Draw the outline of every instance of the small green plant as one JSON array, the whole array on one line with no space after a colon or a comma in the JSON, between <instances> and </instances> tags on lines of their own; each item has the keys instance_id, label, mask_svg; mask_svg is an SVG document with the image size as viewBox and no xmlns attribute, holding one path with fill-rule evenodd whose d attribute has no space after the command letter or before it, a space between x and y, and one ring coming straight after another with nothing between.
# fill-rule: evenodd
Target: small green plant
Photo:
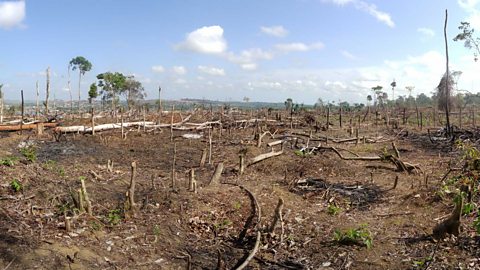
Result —
<instances>
[{"instance_id":1,"label":"small green plant","mask_svg":"<svg viewBox=\"0 0 480 270\"><path fill-rule=\"evenodd\" d=\"M306 152L306 150L302 151L303 150L296 150L295 149L294 154L300 157L304 157L305 158L311 155L309 154L311 153Z\"/></svg>"},{"instance_id":2,"label":"small green plant","mask_svg":"<svg viewBox=\"0 0 480 270\"><path fill-rule=\"evenodd\" d=\"M15 163L18 159L18 158L14 156L10 156L0 160L0 165L8 166L11 167L15 165Z\"/></svg>"},{"instance_id":3,"label":"small green plant","mask_svg":"<svg viewBox=\"0 0 480 270\"><path fill-rule=\"evenodd\" d=\"M412 263L414 268L418 268L422 269L426 266L427 266L428 263L432 261L432 257L427 257L425 258L424 258L420 260L414 260Z\"/></svg>"},{"instance_id":4,"label":"small green plant","mask_svg":"<svg viewBox=\"0 0 480 270\"><path fill-rule=\"evenodd\" d=\"M94 221L90 223L90 228L95 231L97 231L101 230L103 226L101 224Z\"/></svg>"},{"instance_id":5,"label":"small green plant","mask_svg":"<svg viewBox=\"0 0 480 270\"><path fill-rule=\"evenodd\" d=\"M115 210L110 210L107 217L108 221L108 223L112 225L116 225L121 221L122 217L122 211L119 209L113 209Z\"/></svg>"},{"instance_id":6,"label":"small green plant","mask_svg":"<svg viewBox=\"0 0 480 270\"><path fill-rule=\"evenodd\" d=\"M222 222L214 224L214 229L216 230L220 230L225 229L233 224L229 219L224 219Z\"/></svg>"},{"instance_id":7,"label":"small green plant","mask_svg":"<svg viewBox=\"0 0 480 270\"><path fill-rule=\"evenodd\" d=\"M328 214L333 216L339 214L342 209L333 204L329 204L327 208L327 212Z\"/></svg>"},{"instance_id":8,"label":"small green plant","mask_svg":"<svg viewBox=\"0 0 480 270\"><path fill-rule=\"evenodd\" d=\"M241 207L241 202L239 201L237 201L233 203L233 207L235 210L239 210Z\"/></svg>"},{"instance_id":9,"label":"small green plant","mask_svg":"<svg viewBox=\"0 0 480 270\"><path fill-rule=\"evenodd\" d=\"M155 236L159 236L160 234L160 227L158 225L154 225L153 229L153 233Z\"/></svg>"},{"instance_id":10,"label":"small green plant","mask_svg":"<svg viewBox=\"0 0 480 270\"><path fill-rule=\"evenodd\" d=\"M49 170L53 170L56 167L57 163L55 160L47 160L44 165L45 168Z\"/></svg>"},{"instance_id":11,"label":"small green plant","mask_svg":"<svg viewBox=\"0 0 480 270\"><path fill-rule=\"evenodd\" d=\"M368 249L372 247L373 241L371 234L366 225L363 225L357 228L350 228L344 231L338 230L338 229L334 231L334 241L340 244L348 245L353 244L366 246Z\"/></svg>"},{"instance_id":12,"label":"small green plant","mask_svg":"<svg viewBox=\"0 0 480 270\"><path fill-rule=\"evenodd\" d=\"M18 192L22 190L23 188L23 187L20 181L16 179L15 179L11 181L10 186L14 192Z\"/></svg>"},{"instance_id":13,"label":"small green plant","mask_svg":"<svg viewBox=\"0 0 480 270\"><path fill-rule=\"evenodd\" d=\"M35 162L37 159L37 155L36 148L33 146L28 146L26 147L20 148L20 151L23 156L29 161L31 162Z\"/></svg>"},{"instance_id":14,"label":"small green plant","mask_svg":"<svg viewBox=\"0 0 480 270\"><path fill-rule=\"evenodd\" d=\"M473 225L478 235L479 233L480 235L480 216L476 216L478 217L474 220Z\"/></svg>"}]
</instances>

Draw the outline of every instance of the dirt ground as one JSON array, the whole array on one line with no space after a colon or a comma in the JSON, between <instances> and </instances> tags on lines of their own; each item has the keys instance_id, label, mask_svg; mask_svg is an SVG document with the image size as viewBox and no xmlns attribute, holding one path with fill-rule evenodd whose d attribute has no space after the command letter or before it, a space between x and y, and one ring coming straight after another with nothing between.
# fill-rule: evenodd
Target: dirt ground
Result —
<instances>
[{"instance_id":1,"label":"dirt ground","mask_svg":"<svg viewBox=\"0 0 480 270\"><path fill-rule=\"evenodd\" d=\"M119 130L106 131L96 134L66 134L56 141L49 131L39 138L30 132L0 134L0 159L15 157L13 164L0 165L0 269L234 269L242 263L254 247L257 231L261 232L261 243L258 251L246 268L253 269L480 269L479 240L472 225L475 212L462 218L463 226L459 237L452 236L440 241L432 241L432 228L453 210L453 195L439 195L442 178L459 156L455 147L431 142L426 132L410 127L392 130L373 126L361 128L360 137L375 138L375 142L364 140L341 143L325 142L314 138L350 138L347 127L332 126L329 130L310 133L308 126L276 126L272 124L266 128L276 131L275 136L266 135L260 148L254 139L255 125L233 129L213 129L211 162L200 168L201 152L209 146L208 131L174 131L172 143L170 129L145 132L136 128L129 131L126 139L121 139ZM353 156L350 151L362 156L375 156L392 151L392 140L396 143L402 160L421 168L410 173L398 171L391 162L379 161L345 160L326 148L313 150L309 154L298 150L305 146L334 146L346 156ZM246 167L244 174L239 174L239 154L244 153L246 160L272 150L265 143L285 139L283 154ZM79 179L84 179L93 210L93 216L78 211L73 200L81 186ZM134 211L125 211L126 193L130 184L132 160L137 163ZM334 234L350 230L364 233L370 241L339 241ZM271 234L268 230L273 220L279 198L283 200L282 218ZM224 170L219 183L208 185L218 162L223 162ZM33 146L36 161L29 161L20 151L18 146ZM189 174L193 167L197 184L197 194L188 190ZM186 133L202 134L201 139L188 139L181 136ZM246 190L252 192L259 205L260 215L248 194ZM70 233L65 228L65 217L72 223ZM113 161L113 171L107 171L107 160ZM172 168L175 163L175 184L172 189ZM11 184L15 180L22 186L16 190ZM273 151L281 151L278 144ZM393 188L397 176L397 187Z\"/></svg>"}]
</instances>

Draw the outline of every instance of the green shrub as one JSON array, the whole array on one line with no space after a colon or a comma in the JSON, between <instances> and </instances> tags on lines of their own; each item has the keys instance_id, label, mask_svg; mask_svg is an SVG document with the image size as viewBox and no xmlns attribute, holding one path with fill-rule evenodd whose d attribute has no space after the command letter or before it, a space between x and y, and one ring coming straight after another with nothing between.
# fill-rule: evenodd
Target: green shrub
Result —
<instances>
[{"instance_id":1,"label":"green shrub","mask_svg":"<svg viewBox=\"0 0 480 270\"><path fill-rule=\"evenodd\" d=\"M16 179L15 179L11 181L10 186L11 187L13 191L18 192L22 190L23 188L22 184L21 183L21 182Z\"/></svg>"},{"instance_id":2,"label":"green shrub","mask_svg":"<svg viewBox=\"0 0 480 270\"><path fill-rule=\"evenodd\" d=\"M335 230L334 235L334 241L340 244L348 245L352 244L359 245L363 245L367 247L367 248L371 248L373 244L373 240L371 234L366 225L363 225L357 228L350 228L344 231L339 230Z\"/></svg>"}]
</instances>

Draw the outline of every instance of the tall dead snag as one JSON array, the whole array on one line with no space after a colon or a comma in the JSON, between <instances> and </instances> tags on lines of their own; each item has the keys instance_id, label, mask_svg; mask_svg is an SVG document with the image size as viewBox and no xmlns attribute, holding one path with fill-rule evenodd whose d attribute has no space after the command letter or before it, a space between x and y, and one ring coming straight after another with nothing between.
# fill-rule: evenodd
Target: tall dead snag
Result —
<instances>
[{"instance_id":1,"label":"tall dead snag","mask_svg":"<svg viewBox=\"0 0 480 270\"><path fill-rule=\"evenodd\" d=\"M93 107L91 110L91 121L92 131L92 135L95 135L95 120L94 122L95 116L95 112Z\"/></svg>"},{"instance_id":2,"label":"tall dead snag","mask_svg":"<svg viewBox=\"0 0 480 270\"><path fill-rule=\"evenodd\" d=\"M3 88L3 84L0 84L0 124L3 124L3 117L4 101L4 97L2 89Z\"/></svg>"},{"instance_id":3,"label":"tall dead snag","mask_svg":"<svg viewBox=\"0 0 480 270\"><path fill-rule=\"evenodd\" d=\"M132 211L132 213L135 209L135 202L134 198L135 186L136 167L136 163L134 160L131 164L131 174L130 185L128 191L126 192L125 211L125 212L130 211Z\"/></svg>"},{"instance_id":4,"label":"tall dead snag","mask_svg":"<svg viewBox=\"0 0 480 270\"><path fill-rule=\"evenodd\" d=\"M176 147L176 143L174 143L173 156L172 168L171 173L172 189L175 189L176 185L176 180L175 176L176 172L175 173L176 159L176 154L177 150Z\"/></svg>"},{"instance_id":5,"label":"tall dead snag","mask_svg":"<svg viewBox=\"0 0 480 270\"><path fill-rule=\"evenodd\" d=\"M21 114L20 129L20 133L23 134L23 129L24 113L24 97L23 90L21 90Z\"/></svg>"},{"instance_id":6,"label":"tall dead snag","mask_svg":"<svg viewBox=\"0 0 480 270\"><path fill-rule=\"evenodd\" d=\"M48 105L50 92L50 67L48 67L46 71L46 89L45 104L45 115L48 115L49 109Z\"/></svg>"},{"instance_id":7,"label":"tall dead snag","mask_svg":"<svg viewBox=\"0 0 480 270\"><path fill-rule=\"evenodd\" d=\"M449 66L448 42L447 35L448 10L446 8L445 12L444 35L445 42L446 58L446 72L441 81L437 89L443 88L443 96L439 94L439 103L443 99L445 105L446 123L446 130L447 136L451 136L452 132L450 124L449 113L451 99L450 94L451 96L451 91L453 87L453 81L450 75ZM443 80L443 85L441 84Z\"/></svg>"},{"instance_id":8,"label":"tall dead snag","mask_svg":"<svg viewBox=\"0 0 480 270\"><path fill-rule=\"evenodd\" d=\"M39 84L37 80L36 82L36 99L35 116L35 120L38 120L39 114Z\"/></svg>"},{"instance_id":9,"label":"tall dead snag","mask_svg":"<svg viewBox=\"0 0 480 270\"><path fill-rule=\"evenodd\" d=\"M220 183L220 178L224 168L224 164L220 162L217 166L213 175L209 183L209 185L215 185Z\"/></svg>"}]
</instances>

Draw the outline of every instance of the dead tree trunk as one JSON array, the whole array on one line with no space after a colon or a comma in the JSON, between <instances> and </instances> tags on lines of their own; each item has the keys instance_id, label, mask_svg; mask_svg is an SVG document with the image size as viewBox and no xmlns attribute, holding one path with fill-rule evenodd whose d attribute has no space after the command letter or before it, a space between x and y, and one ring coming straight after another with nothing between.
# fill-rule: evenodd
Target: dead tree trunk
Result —
<instances>
[{"instance_id":1,"label":"dead tree trunk","mask_svg":"<svg viewBox=\"0 0 480 270\"><path fill-rule=\"evenodd\" d=\"M446 80L445 87L446 103L445 107L446 121L446 127L447 137L451 136L451 130L449 114L449 100L450 96L449 89L450 85L449 84L449 61L448 48L447 29L448 15L448 11L446 8L445 13L444 34L445 45L446 55Z\"/></svg>"},{"instance_id":2,"label":"dead tree trunk","mask_svg":"<svg viewBox=\"0 0 480 270\"><path fill-rule=\"evenodd\" d=\"M45 105L45 115L48 115L49 111L48 105L50 92L50 67L48 67L46 71L46 88Z\"/></svg>"}]
</instances>

